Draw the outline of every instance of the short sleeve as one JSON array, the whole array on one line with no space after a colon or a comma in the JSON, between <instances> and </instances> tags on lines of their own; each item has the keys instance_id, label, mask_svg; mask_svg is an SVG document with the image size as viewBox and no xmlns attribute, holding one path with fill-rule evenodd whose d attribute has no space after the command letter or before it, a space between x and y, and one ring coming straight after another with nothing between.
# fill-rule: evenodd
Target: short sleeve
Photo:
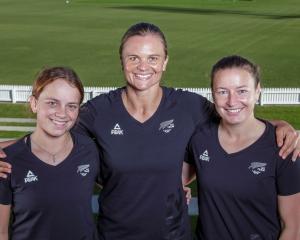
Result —
<instances>
[{"instance_id":1,"label":"short sleeve","mask_svg":"<svg viewBox=\"0 0 300 240\"><path fill-rule=\"evenodd\" d=\"M201 126L215 119L216 119L217 113L216 115L214 104L211 102L206 98L198 94L189 92L184 92L185 94L184 93L183 109L193 116L194 119L195 117L195 126Z\"/></svg>"},{"instance_id":2,"label":"short sleeve","mask_svg":"<svg viewBox=\"0 0 300 240\"><path fill-rule=\"evenodd\" d=\"M195 165L195 161L192 147L191 144L192 146L192 141L193 137L192 137L186 149L185 153L184 162L189 163L187 164Z\"/></svg>"},{"instance_id":3,"label":"short sleeve","mask_svg":"<svg viewBox=\"0 0 300 240\"><path fill-rule=\"evenodd\" d=\"M200 124L204 124L210 121L214 121L214 122L218 120L218 116L215 110L214 104L205 98L203 96L202 101L201 108L200 112L201 111L203 115L203 121L201 122L198 123Z\"/></svg>"},{"instance_id":4,"label":"short sleeve","mask_svg":"<svg viewBox=\"0 0 300 240\"><path fill-rule=\"evenodd\" d=\"M291 155L290 158L288 158L284 160L280 158L279 160L278 158L277 171L277 180L276 178L277 189L278 195L285 196L295 194L300 192L300 158L298 158L294 163L291 159Z\"/></svg>"},{"instance_id":5,"label":"short sleeve","mask_svg":"<svg viewBox=\"0 0 300 240\"><path fill-rule=\"evenodd\" d=\"M7 205L13 204L12 203L12 190L10 186L11 186L10 181L11 177L10 173L9 175L6 179L2 178L0 178L0 204Z\"/></svg>"},{"instance_id":6,"label":"short sleeve","mask_svg":"<svg viewBox=\"0 0 300 240\"><path fill-rule=\"evenodd\" d=\"M96 109L93 104L92 101L88 101L88 102L84 104L81 106L78 119L75 125L72 129L72 131L76 132L82 135L89 136L89 137L94 138L94 129L93 129L96 113Z\"/></svg>"}]
</instances>

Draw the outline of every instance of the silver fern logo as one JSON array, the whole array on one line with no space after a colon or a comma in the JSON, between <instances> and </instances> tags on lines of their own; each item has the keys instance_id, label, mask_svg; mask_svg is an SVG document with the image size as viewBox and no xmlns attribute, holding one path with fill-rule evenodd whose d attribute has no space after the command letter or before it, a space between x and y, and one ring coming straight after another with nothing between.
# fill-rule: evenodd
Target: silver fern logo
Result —
<instances>
[{"instance_id":1,"label":"silver fern logo","mask_svg":"<svg viewBox=\"0 0 300 240\"><path fill-rule=\"evenodd\" d=\"M86 176L90 171L89 169L90 165L88 164L84 164L86 165L82 165L78 166L77 173L78 173L83 176Z\"/></svg>"},{"instance_id":2,"label":"silver fern logo","mask_svg":"<svg viewBox=\"0 0 300 240\"><path fill-rule=\"evenodd\" d=\"M265 172L267 164L266 163L256 162L252 162L250 166L247 168L249 169L256 175L260 174L264 172Z\"/></svg>"},{"instance_id":3,"label":"silver fern logo","mask_svg":"<svg viewBox=\"0 0 300 240\"><path fill-rule=\"evenodd\" d=\"M174 119L166 121L165 121L161 123L160 124L159 131L164 131L162 132L168 133L175 127L174 120Z\"/></svg>"}]
</instances>

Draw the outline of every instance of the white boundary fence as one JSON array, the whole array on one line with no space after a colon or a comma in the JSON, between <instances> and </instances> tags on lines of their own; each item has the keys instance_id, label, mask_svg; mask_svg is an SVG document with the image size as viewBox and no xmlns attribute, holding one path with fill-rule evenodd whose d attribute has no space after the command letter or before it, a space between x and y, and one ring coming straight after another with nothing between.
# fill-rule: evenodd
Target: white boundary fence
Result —
<instances>
[{"instance_id":1,"label":"white boundary fence","mask_svg":"<svg viewBox=\"0 0 300 240\"><path fill-rule=\"evenodd\" d=\"M286 104L291 105L296 104L300 104L300 88L264 88L262 90L260 99L258 104L262 105L277 104ZM21 102L27 102L31 92L31 86L19 85L0 85L0 101L5 102L10 102L14 103ZM111 90L116 89L116 87L85 87L85 93L84 102L100 94L109 92ZM209 88L183 88L189 91L194 92L203 96L210 100L212 100L211 92Z\"/></svg>"}]
</instances>

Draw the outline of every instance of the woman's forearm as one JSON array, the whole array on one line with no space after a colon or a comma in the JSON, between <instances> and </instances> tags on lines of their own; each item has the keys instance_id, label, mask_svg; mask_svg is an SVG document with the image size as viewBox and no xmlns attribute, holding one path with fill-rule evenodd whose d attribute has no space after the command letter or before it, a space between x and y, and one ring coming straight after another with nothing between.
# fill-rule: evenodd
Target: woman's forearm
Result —
<instances>
[{"instance_id":1,"label":"woman's forearm","mask_svg":"<svg viewBox=\"0 0 300 240\"><path fill-rule=\"evenodd\" d=\"M182 173L182 182L183 186L185 186L189 184L193 181L194 181L196 177L195 172L195 168L190 164L184 162L183 164Z\"/></svg>"},{"instance_id":2,"label":"woman's forearm","mask_svg":"<svg viewBox=\"0 0 300 240\"><path fill-rule=\"evenodd\" d=\"M283 228L280 236L279 240L300 240L300 227L289 227L287 226Z\"/></svg>"},{"instance_id":3,"label":"woman's forearm","mask_svg":"<svg viewBox=\"0 0 300 240\"><path fill-rule=\"evenodd\" d=\"M8 240L8 231L4 232L0 232L0 240Z\"/></svg>"},{"instance_id":4,"label":"woman's forearm","mask_svg":"<svg viewBox=\"0 0 300 240\"><path fill-rule=\"evenodd\" d=\"M18 140L6 140L8 141L4 141L0 142L0 148L4 148L13 144Z\"/></svg>"},{"instance_id":5,"label":"woman's forearm","mask_svg":"<svg viewBox=\"0 0 300 240\"><path fill-rule=\"evenodd\" d=\"M281 234L279 239L282 240L300 240L300 193L290 195L286 196L278 196L278 208L281 221L282 225L282 229Z\"/></svg>"},{"instance_id":6,"label":"woman's forearm","mask_svg":"<svg viewBox=\"0 0 300 240\"><path fill-rule=\"evenodd\" d=\"M11 205L8 205L0 204L0 240L8 240L9 224L11 208Z\"/></svg>"}]
</instances>

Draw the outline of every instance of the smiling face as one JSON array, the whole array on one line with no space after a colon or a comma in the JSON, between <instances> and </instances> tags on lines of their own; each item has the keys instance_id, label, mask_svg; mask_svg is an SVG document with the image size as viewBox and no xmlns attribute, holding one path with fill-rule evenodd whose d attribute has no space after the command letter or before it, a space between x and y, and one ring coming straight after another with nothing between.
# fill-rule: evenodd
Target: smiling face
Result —
<instances>
[{"instance_id":1,"label":"smiling face","mask_svg":"<svg viewBox=\"0 0 300 240\"><path fill-rule=\"evenodd\" d=\"M219 114L224 124L228 124L230 125L243 123L251 119L254 119L254 109L255 105L259 98L260 91L260 87L259 83L255 88L255 80L251 74L243 68L234 67L218 70L215 74L213 80L213 96L216 110Z\"/></svg>"},{"instance_id":2,"label":"smiling face","mask_svg":"<svg viewBox=\"0 0 300 240\"><path fill-rule=\"evenodd\" d=\"M69 84L66 80L59 78L48 84L44 88L37 99L32 96L30 100L30 103L32 111L37 114L37 122L36 131L41 131L45 133L50 136L58 137L63 135L71 129L75 122L78 116L79 110L80 100L81 96L79 91L76 87Z\"/></svg>"},{"instance_id":3,"label":"smiling face","mask_svg":"<svg viewBox=\"0 0 300 240\"><path fill-rule=\"evenodd\" d=\"M167 67L168 58L165 54L164 46L161 39L158 35L149 33L143 36L135 36L128 38L123 47L122 54L122 62L124 75L129 86L136 90L142 91L147 90L153 87L158 87L163 73Z\"/></svg>"}]
</instances>

